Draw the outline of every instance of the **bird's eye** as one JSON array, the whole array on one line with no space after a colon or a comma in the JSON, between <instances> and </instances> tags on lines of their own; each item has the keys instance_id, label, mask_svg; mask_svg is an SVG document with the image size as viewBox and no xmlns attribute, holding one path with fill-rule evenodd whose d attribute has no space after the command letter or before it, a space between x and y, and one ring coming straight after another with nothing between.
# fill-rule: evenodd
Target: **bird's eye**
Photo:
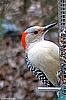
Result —
<instances>
[{"instance_id":1,"label":"bird's eye","mask_svg":"<svg viewBox=\"0 0 66 100\"><path fill-rule=\"evenodd\" d=\"M34 34L38 34L38 31L34 31Z\"/></svg>"}]
</instances>

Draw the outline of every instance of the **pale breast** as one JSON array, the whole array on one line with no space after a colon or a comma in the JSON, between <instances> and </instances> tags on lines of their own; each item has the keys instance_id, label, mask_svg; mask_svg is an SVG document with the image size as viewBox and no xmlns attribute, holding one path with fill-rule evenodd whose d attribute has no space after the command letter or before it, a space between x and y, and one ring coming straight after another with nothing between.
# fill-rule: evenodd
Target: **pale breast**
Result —
<instances>
[{"instance_id":1,"label":"pale breast","mask_svg":"<svg viewBox=\"0 0 66 100\"><path fill-rule=\"evenodd\" d=\"M28 57L32 64L36 67L42 70L51 81L51 82L54 81L53 84L55 84L57 80L56 76L56 72L60 69L59 56L59 47L53 43L49 41L40 41L38 42L34 43L36 44L31 44L29 48L28 49Z\"/></svg>"}]
</instances>

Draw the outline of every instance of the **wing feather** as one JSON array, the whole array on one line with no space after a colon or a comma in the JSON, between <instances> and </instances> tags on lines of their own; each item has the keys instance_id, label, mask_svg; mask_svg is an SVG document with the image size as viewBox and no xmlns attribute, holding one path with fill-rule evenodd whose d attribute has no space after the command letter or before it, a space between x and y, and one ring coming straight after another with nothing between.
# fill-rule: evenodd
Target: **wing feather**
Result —
<instances>
[{"instance_id":1,"label":"wing feather","mask_svg":"<svg viewBox=\"0 0 66 100\"><path fill-rule=\"evenodd\" d=\"M56 74L59 69L60 69L59 54L59 47L55 44L49 41L43 41L45 42L41 41L39 42L38 42L34 44L30 45L30 47L28 49L29 53L28 51L28 57L31 62L35 67L40 69L44 72L47 77L51 82L52 83L55 85L56 83L57 85L57 79Z\"/></svg>"}]
</instances>

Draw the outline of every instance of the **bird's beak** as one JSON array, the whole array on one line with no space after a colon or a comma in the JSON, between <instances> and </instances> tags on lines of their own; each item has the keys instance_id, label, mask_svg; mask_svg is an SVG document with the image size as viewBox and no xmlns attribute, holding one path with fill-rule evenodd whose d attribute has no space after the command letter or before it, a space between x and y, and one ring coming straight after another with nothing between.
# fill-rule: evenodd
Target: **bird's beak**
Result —
<instances>
[{"instance_id":1,"label":"bird's beak","mask_svg":"<svg viewBox=\"0 0 66 100\"><path fill-rule=\"evenodd\" d=\"M51 24L50 24L44 27L40 27L39 30L41 31L45 31L55 26L57 23L53 23Z\"/></svg>"},{"instance_id":2,"label":"bird's beak","mask_svg":"<svg viewBox=\"0 0 66 100\"><path fill-rule=\"evenodd\" d=\"M55 26L57 23L54 23L50 24L46 26L45 26L43 31L45 31Z\"/></svg>"}]
</instances>

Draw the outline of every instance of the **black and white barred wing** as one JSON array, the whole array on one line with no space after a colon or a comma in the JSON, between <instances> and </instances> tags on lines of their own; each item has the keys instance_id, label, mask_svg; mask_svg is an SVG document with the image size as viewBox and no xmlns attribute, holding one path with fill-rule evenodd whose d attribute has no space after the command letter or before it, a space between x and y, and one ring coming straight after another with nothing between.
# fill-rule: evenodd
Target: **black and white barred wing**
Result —
<instances>
[{"instance_id":1,"label":"black and white barred wing","mask_svg":"<svg viewBox=\"0 0 66 100\"><path fill-rule=\"evenodd\" d=\"M32 71L32 72L39 80L43 82L44 86L53 86L51 82L47 79L44 73L39 69L34 67L30 61L29 62L28 55L26 53L26 62L30 71Z\"/></svg>"}]
</instances>

